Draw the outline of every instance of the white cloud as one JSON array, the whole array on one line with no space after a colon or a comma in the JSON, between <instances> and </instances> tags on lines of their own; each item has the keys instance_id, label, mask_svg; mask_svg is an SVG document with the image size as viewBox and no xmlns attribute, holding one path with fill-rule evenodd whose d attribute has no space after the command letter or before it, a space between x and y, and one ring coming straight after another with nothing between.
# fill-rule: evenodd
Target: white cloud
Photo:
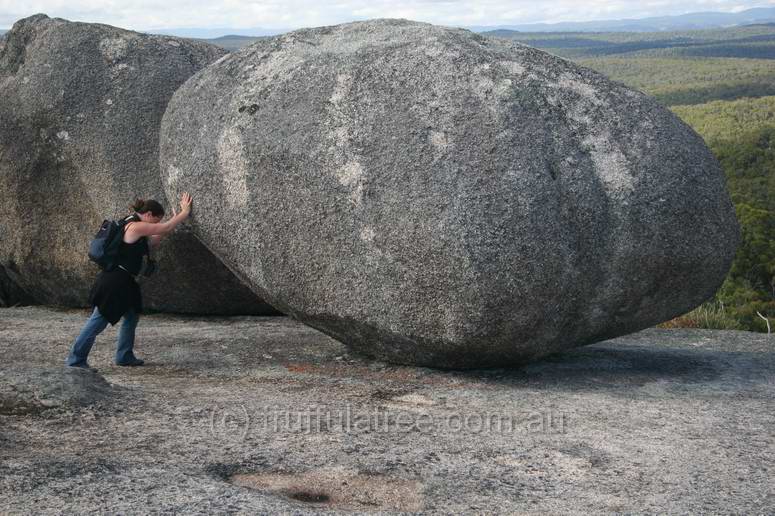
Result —
<instances>
[{"instance_id":1,"label":"white cloud","mask_svg":"<svg viewBox=\"0 0 775 516\"><path fill-rule=\"evenodd\" d=\"M199 0L52 0L0 0L0 27L8 28L17 20L40 12L70 20L104 23L135 30L193 27L202 28L233 28L238 29L259 27L282 29L328 25L369 18L405 18L445 25L502 25L541 22L575 21L667 15L710 10L732 12L758 6L775 5L775 1L688 0L677 5L669 1L604 0L556 0L550 3L542 3L531 0L504 1L497 0L342 0L327 2L314 2L295 0L242 1L238 0L212 0L206 3Z\"/></svg>"}]
</instances>

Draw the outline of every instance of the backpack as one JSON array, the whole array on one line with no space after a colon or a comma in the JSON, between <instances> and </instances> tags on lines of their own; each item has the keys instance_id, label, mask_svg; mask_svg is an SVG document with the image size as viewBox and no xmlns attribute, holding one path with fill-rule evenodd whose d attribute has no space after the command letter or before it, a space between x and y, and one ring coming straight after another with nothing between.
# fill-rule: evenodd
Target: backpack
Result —
<instances>
[{"instance_id":1,"label":"backpack","mask_svg":"<svg viewBox=\"0 0 775 516\"><path fill-rule=\"evenodd\" d=\"M135 213L119 221L104 220L95 236L90 243L89 248L88 255L91 260L99 265L104 271L109 271L115 268L118 257L119 248L123 238L123 228L127 223L141 220Z\"/></svg>"}]
</instances>

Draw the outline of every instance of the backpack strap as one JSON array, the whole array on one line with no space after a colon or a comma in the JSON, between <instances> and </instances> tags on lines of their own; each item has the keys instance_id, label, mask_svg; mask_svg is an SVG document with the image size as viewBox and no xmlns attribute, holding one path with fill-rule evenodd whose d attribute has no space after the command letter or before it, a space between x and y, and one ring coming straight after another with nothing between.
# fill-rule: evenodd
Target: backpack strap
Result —
<instances>
[{"instance_id":1,"label":"backpack strap","mask_svg":"<svg viewBox=\"0 0 775 516\"><path fill-rule=\"evenodd\" d=\"M127 223L132 222L137 222L141 220L138 214L134 213L117 222L120 227L124 227Z\"/></svg>"}]
</instances>

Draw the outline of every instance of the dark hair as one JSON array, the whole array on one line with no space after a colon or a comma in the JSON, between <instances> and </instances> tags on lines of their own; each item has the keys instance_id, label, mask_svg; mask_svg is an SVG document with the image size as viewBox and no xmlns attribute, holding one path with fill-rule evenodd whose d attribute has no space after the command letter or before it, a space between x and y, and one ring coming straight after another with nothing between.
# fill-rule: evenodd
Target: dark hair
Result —
<instances>
[{"instance_id":1,"label":"dark hair","mask_svg":"<svg viewBox=\"0 0 775 516\"><path fill-rule=\"evenodd\" d=\"M165 211L162 205L158 202L154 200L145 200L137 198L130 208L136 212L142 214L150 211L154 217L164 216Z\"/></svg>"}]
</instances>

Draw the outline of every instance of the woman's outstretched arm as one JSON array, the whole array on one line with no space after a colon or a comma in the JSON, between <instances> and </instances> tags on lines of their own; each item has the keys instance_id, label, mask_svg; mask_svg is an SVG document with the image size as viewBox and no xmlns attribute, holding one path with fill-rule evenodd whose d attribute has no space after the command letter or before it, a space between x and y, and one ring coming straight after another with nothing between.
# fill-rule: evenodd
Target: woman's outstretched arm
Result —
<instances>
[{"instance_id":1,"label":"woman's outstretched arm","mask_svg":"<svg viewBox=\"0 0 775 516\"><path fill-rule=\"evenodd\" d=\"M160 238L170 232L190 215L192 199L188 193L182 193L180 204L181 211L165 222L161 223L135 222L130 224L126 230L126 239L131 243L145 236L150 237L155 235Z\"/></svg>"}]
</instances>

